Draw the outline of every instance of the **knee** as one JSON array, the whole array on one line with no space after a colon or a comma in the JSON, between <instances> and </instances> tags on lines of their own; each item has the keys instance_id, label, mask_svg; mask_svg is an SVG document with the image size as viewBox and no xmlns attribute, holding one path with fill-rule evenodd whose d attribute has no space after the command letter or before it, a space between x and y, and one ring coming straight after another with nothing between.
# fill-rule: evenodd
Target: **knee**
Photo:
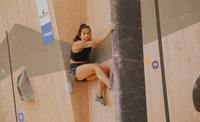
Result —
<instances>
[{"instance_id":1,"label":"knee","mask_svg":"<svg viewBox=\"0 0 200 122\"><path fill-rule=\"evenodd\" d=\"M109 68L105 66L101 66L97 63L94 63L93 65L93 69L98 69L103 70L106 75L108 76L109 74Z\"/></svg>"},{"instance_id":2,"label":"knee","mask_svg":"<svg viewBox=\"0 0 200 122\"><path fill-rule=\"evenodd\" d=\"M96 68L100 68L100 65L98 63L94 63L93 66L94 70Z\"/></svg>"}]
</instances>

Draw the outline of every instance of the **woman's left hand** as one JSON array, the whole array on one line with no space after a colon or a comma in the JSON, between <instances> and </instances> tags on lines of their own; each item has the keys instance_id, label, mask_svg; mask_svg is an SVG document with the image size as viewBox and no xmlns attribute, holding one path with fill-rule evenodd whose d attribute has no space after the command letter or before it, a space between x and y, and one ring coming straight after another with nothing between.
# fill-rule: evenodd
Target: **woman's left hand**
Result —
<instances>
[{"instance_id":1,"label":"woman's left hand","mask_svg":"<svg viewBox=\"0 0 200 122\"><path fill-rule=\"evenodd\" d=\"M111 31L116 29L116 24L113 22L112 22L109 28L110 32Z\"/></svg>"}]
</instances>

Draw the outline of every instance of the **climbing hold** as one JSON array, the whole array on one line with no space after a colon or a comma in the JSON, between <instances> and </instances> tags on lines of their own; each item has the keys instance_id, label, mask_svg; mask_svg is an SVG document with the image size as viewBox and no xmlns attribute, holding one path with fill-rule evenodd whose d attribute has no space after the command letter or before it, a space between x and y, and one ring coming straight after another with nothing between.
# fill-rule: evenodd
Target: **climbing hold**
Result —
<instances>
[{"instance_id":1,"label":"climbing hold","mask_svg":"<svg viewBox=\"0 0 200 122\"><path fill-rule=\"evenodd\" d=\"M24 70L17 78L17 86L18 92L20 96L22 102L23 101L28 100L35 99L35 98L30 82L28 76L26 72L26 70Z\"/></svg>"},{"instance_id":2,"label":"climbing hold","mask_svg":"<svg viewBox=\"0 0 200 122\"><path fill-rule=\"evenodd\" d=\"M157 69L159 65L158 60L157 62L156 60L152 62L152 65L153 69Z\"/></svg>"},{"instance_id":3,"label":"climbing hold","mask_svg":"<svg viewBox=\"0 0 200 122\"><path fill-rule=\"evenodd\" d=\"M113 77L113 73L111 73L110 80L110 85L112 90L114 90L114 86Z\"/></svg>"},{"instance_id":4,"label":"climbing hold","mask_svg":"<svg viewBox=\"0 0 200 122\"><path fill-rule=\"evenodd\" d=\"M72 81L69 81L68 84L69 91L72 96L74 94L74 90Z\"/></svg>"},{"instance_id":5,"label":"climbing hold","mask_svg":"<svg viewBox=\"0 0 200 122\"><path fill-rule=\"evenodd\" d=\"M200 77L198 77L196 83L194 84L193 91L193 101L195 109L199 112L200 112Z\"/></svg>"}]
</instances>

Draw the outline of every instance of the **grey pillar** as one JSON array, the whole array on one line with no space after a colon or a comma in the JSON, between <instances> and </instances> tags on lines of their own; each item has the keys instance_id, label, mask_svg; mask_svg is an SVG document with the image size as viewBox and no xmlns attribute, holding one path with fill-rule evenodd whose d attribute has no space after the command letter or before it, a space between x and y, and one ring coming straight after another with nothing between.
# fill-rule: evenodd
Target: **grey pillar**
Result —
<instances>
[{"instance_id":1,"label":"grey pillar","mask_svg":"<svg viewBox=\"0 0 200 122\"><path fill-rule=\"evenodd\" d=\"M115 118L116 122L147 122L146 100L145 89L144 69L143 58L143 49L142 34L141 19L140 0L111 0L111 18L112 22L117 22L117 29L113 31L112 35L113 61L114 84L115 100Z\"/></svg>"}]
</instances>

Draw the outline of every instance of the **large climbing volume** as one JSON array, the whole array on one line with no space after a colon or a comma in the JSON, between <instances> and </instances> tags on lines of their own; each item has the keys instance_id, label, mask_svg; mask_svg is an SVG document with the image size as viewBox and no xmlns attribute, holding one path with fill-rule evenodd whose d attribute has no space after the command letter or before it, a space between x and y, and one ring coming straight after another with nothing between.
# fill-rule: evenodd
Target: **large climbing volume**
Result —
<instances>
[{"instance_id":1,"label":"large climbing volume","mask_svg":"<svg viewBox=\"0 0 200 122\"><path fill-rule=\"evenodd\" d=\"M197 80L194 85L193 90L193 101L195 109L199 112L200 112L200 86L199 88L200 84L200 75L197 79Z\"/></svg>"}]
</instances>

